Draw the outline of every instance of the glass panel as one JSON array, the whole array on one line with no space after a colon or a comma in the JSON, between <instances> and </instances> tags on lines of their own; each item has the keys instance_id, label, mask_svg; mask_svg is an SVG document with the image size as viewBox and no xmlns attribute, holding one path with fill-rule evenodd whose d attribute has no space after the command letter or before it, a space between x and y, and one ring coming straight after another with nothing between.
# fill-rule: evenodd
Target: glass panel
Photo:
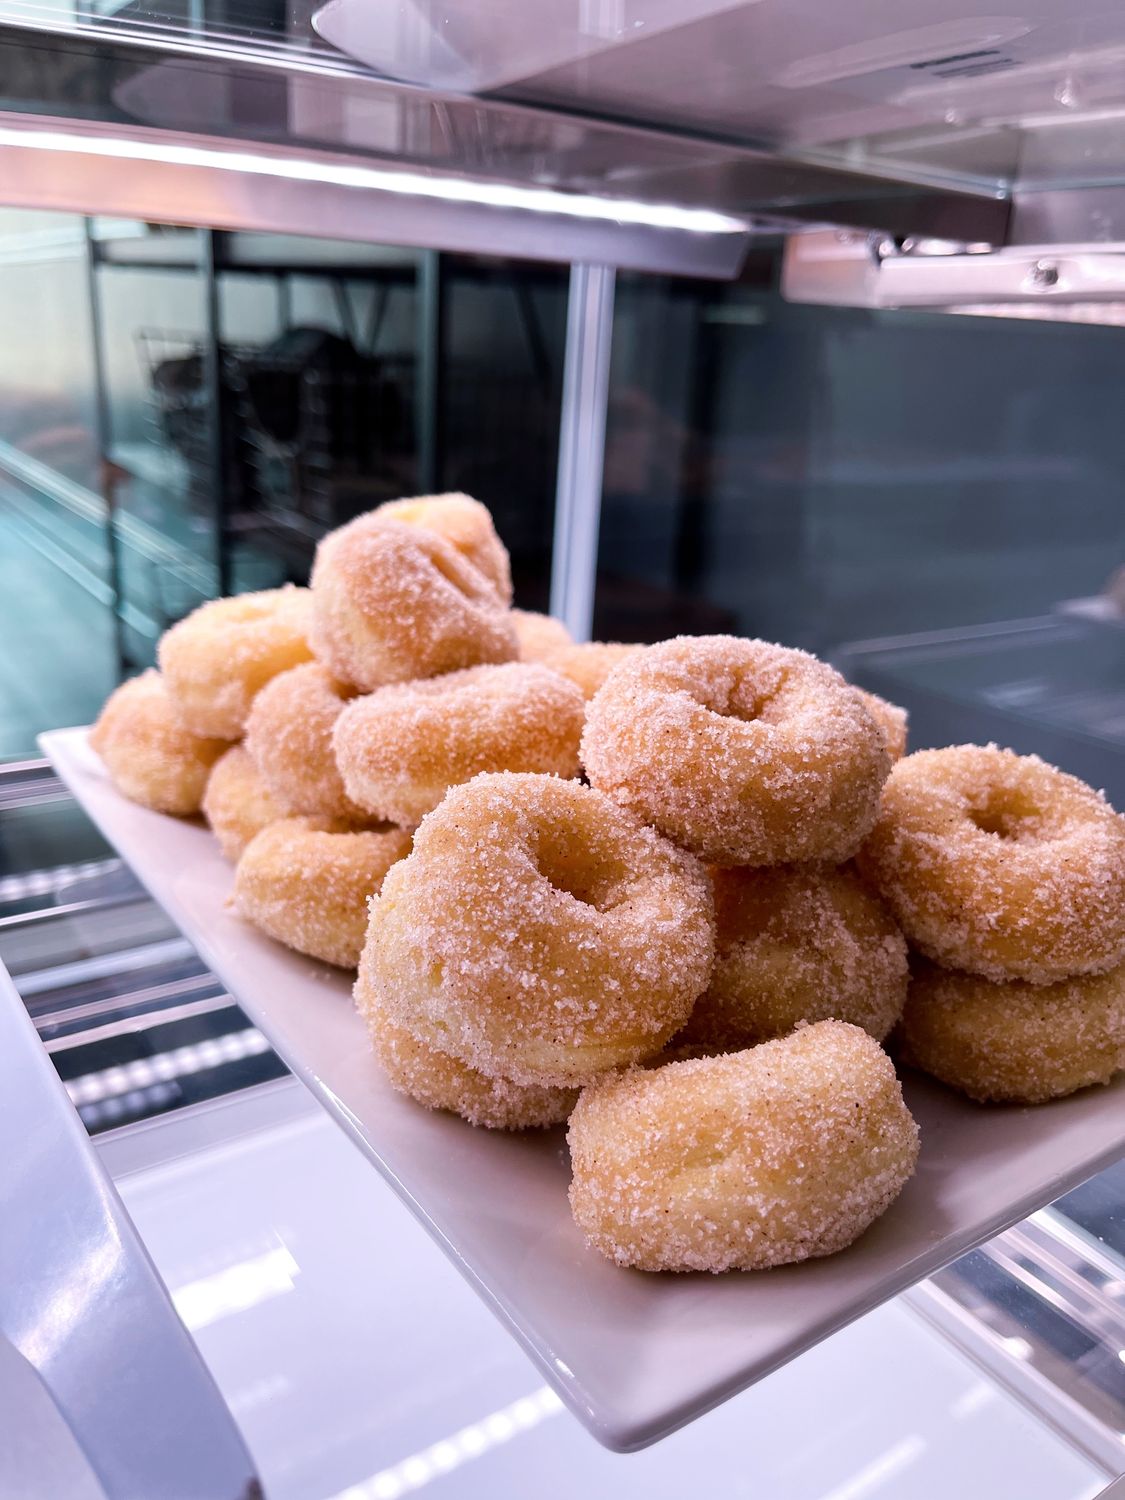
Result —
<instances>
[{"instance_id":1,"label":"glass panel","mask_svg":"<svg viewBox=\"0 0 1125 1500\"><path fill-rule=\"evenodd\" d=\"M1125 507L1120 503L1125 431L1115 415L1124 395L1119 331L1112 328L786 305L774 289L776 262L764 253L738 288L623 280L618 297L595 630L602 638L657 639L679 630L730 630L814 649L912 709L914 744L990 738L1044 754L1125 800L1125 603L1117 570L1125 560Z\"/></svg>"},{"instance_id":2,"label":"glass panel","mask_svg":"<svg viewBox=\"0 0 1125 1500\"><path fill-rule=\"evenodd\" d=\"M512 553L515 586L527 607L544 607L548 596L567 287L566 269L290 236L215 233L124 221L12 213L0 217L0 319L7 337L0 355L0 579L11 577L0 604L0 637L29 626L28 653L0 668L0 756L29 754L40 729L91 719L118 675L151 664L161 632L209 596L307 580L316 541L326 531L386 500L425 490L463 489L489 503Z\"/></svg>"}]
</instances>

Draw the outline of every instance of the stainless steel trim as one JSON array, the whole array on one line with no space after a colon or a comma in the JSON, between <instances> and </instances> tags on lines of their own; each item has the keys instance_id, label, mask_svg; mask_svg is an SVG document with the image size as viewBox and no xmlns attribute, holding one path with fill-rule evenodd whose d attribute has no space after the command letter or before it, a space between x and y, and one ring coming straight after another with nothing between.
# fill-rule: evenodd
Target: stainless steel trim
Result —
<instances>
[{"instance_id":1,"label":"stainless steel trim","mask_svg":"<svg viewBox=\"0 0 1125 1500\"><path fill-rule=\"evenodd\" d=\"M0 1236L0 1332L36 1372L111 1500L168 1494L170 1483L180 1492L226 1500L247 1500L261 1493L251 1458L213 1380L177 1315L148 1255L97 1158L6 973L0 967L0 1054L5 1060L5 1086L0 1095L0 1159L4 1168L3 1202L8 1233ZM5 1421L19 1421L19 1411L5 1410Z\"/></svg>"},{"instance_id":2,"label":"stainless steel trim","mask_svg":"<svg viewBox=\"0 0 1125 1500\"><path fill-rule=\"evenodd\" d=\"M577 641L589 640L592 626L600 518L615 284L615 273L608 266L576 264L571 269L560 431L550 603L551 613L564 621Z\"/></svg>"},{"instance_id":3,"label":"stainless steel trim","mask_svg":"<svg viewBox=\"0 0 1125 1500\"><path fill-rule=\"evenodd\" d=\"M223 1010L236 1008L236 1002L225 992L182 1004L126 1017L81 1031L43 1041L44 1048L50 1054L68 1050L121 1035L147 1031L163 1025ZM35 1020L41 1025L40 1017Z\"/></svg>"},{"instance_id":4,"label":"stainless steel trim","mask_svg":"<svg viewBox=\"0 0 1125 1500\"><path fill-rule=\"evenodd\" d=\"M554 261L574 259L660 273L727 279L738 273L750 232L699 232L456 201L382 190L362 179L365 171L420 171L409 164L288 145L225 140L190 132L119 126L32 115L0 114L0 203L7 206L114 216L218 229L259 230ZM91 154L89 142L101 151L116 142L140 151L139 159L117 154ZM35 137L53 141L50 150L35 144Z\"/></svg>"}]
</instances>

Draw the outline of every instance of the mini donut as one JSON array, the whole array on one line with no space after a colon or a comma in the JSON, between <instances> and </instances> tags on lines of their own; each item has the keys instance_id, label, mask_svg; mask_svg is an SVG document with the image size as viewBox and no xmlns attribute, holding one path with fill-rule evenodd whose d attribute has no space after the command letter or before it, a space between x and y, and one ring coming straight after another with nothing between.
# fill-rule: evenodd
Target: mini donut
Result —
<instances>
[{"instance_id":1,"label":"mini donut","mask_svg":"<svg viewBox=\"0 0 1125 1500\"><path fill-rule=\"evenodd\" d=\"M309 818L288 818L272 823L256 835L240 858L235 875L234 904L239 914L269 936L299 952L343 968L355 969L363 948L368 900L378 889L387 871L410 851L410 834L401 829L356 830L345 824Z\"/></svg>"},{"instance_id":2,"label":"mini donut","mask_svg":"<svg viewBox=\"0 0 1125 1500\"><path fill-rule=\"evenodd\" d=\"M115 786L129 799L155 811L184 816L198 814L212 766L229 747L225 740L198 736L185 729L173 709L160 674L151 669L119 686L109 697L89 735L89 744L101 758Z\"/></svg>"},{"instance_id":3,"label":"mini donut","mask_svg":"<svg viewBox=\"0 0 1125 1500\"><path fill-rule=\"evenodd\" d=\"M710 975L714 936L712 896L706 873L692 858L634 820L602 794L579 783L541 774L485 774L453 789L419 827L411 856L391 871L372 907L364 966L356 991L361 1007L380 1003L391 1021L423 1042L485 1073L527 1084L574 1086L599 1073L653 1055L683 1025ZM377 993L377 1002L363 995L368 986Z\"/></svg>"},{"instance_id":4,"label":"mini donut","mask_svg":"<svg viewBox=\"0 0 1125 1500\"><path fill-rule=\"evenodd\" d=\"M550 652L544 659L547 665L571 680L580 688L586 701L592 700L614 668L642 650L641 646L612 642L587 642L562 646Z\"/></svg>"},{"instance_id":5,"label":"mini donut","mask_svg":"<svg viewBox=\"0 0 1125 1500\"><path fill-rule=\"evenodd\" d=\"M907 710L873 693L855 688L864 704L883 732L887 749L892 761L896 762L905 756L907 749L909 716Z\"/></svg>"},{"instance_id":6,"label":"mini donut","mask_svg":"<svg viewBox=\"0 0 1125 1500\"><path fill-rule=\"evenodd\" d=\"M511 620L516 632L519 648L519 659L523 661L543 661L554 651L572 644L570 632L561 620L543 613L513 609L511 613Z\"/></svg>"},{"instance_id":7,"label":"mini donut","mask_svg":"<svg viewBox=\"0 0 1125 1500\"><path fill-rule=\"evenodd\" d=\"M1042 985L1075 975L1104 971L1125 958L1125 822L1092 787L1032 756L1020 756L992 745L918 751L897 763L886 785L879 820L859 859L862 871L880 890L910 942L937 963L999 980L1018 978Z\"/></svg>"},{"instance_id":8,"label":"mini donut","mask_svg":"<svg viewBox=\"0 0 1125 1500\"><path fill-rule=\"evenodd\" d=\"M309 662L276 676L255 698L247 721L245 743L274 799L283 810L281 815L301 814L363 822L370 819L348 798L336 763L332 741L333 729L345 705L355 696L353 689L332 677L319 663Z\"/></svg>"},{"instance_id":9,"label":"mini donut","mask_svg":"<svg viewBox=\"0 0 1125 1500\"><path fill-rule=\"evenodd\" d=\"M376 1057L394 1088L429 1109L451 1111L477 1126L495 1129L514 1130L555 1125L566 1121L577 1099L578 1090L534 1085L520 1085L499 1077L491 1077L417 1040L406 1030L390 1021L377 1001L377 987L366 981L357 991Z\"/></svg>"},{"instance_id":10,"label":"mini donut","mask_svg":"<svg viewBox=\"0 0 1125 1500\"><path fill-rule=\"evenodd\" d=\"M677 1041L735 1050L790 1033L799 1023L835 1019L859 1025L878 1042L884 1040L901 1014L908 990L907 943L880 899L866 888L851 869L808 866L715 870L716 960L711 982Z\"/></svg>"},{"instance_id":11,"label":"mini donut","mask_svg":"<svg viewBox=\"0 0 1125 1500\"><path fill-rule=\"evenodd\" d=\"M528 662L471 668L426 681L386 687L349 705L338 719L334 735L335 755L349 796L371 815L405 825L415 825L442 800L450 786L463 783L482 771L527 771L574 777L579 773L578 747L584 719L584 703L577 688L545 666Z\"/></svg>"},{"instance_id":12,"label":"mini donut","mask_svg":"<svg viewBox=\"0 0 1125 1500\"><path fill-rule=\"evenodd\" d=\"M1024 981L995 982L979 976L956 973L919 961L913 976L904 1015L894 1038L900 1060L981 1101L1035 1104L1066 1095L1091 1084L1107 1084L1117 1070L1125 1068L1125 963L1101 975L1075 977L1047 985L1032 985Z\"/></svg>"},{"instance_id":13,"label":"mini donut","mask_svg":"<svg viewBox=\"0 0 1125 1500\"><path fill-rule=\"evenodd\" d=\"M761 865L813 861L839 863L852 856L873 825L890 762L881 729L857 695L833 669L808 654L759 641L711 636L681 637L643 649L616 666L588 708L581 753L590 782L683 847L718 865Z\"/></svg>"},{"instance_id":14,"label":"mini donut","mask_svg":"<svg viewBox=\"0 0 1125 1500\"><path fill-rule=\"evenodd\" d=\"M873 1039L859 1028L830 1019L742 1052L628 1072L587 1087L572 1114L568 1134L573 1171L570 1199L574 1219L592 1246L620 1265L651 1271L755 1270L832 1254L853 1242L894 1201L913 1172L918 1152L918 1128L907 1109L892 1062Z\"/></svg>"},{"instance_id":15,"label":"mini donut","mask_svg":"<svg viewBox=\"0 0 1125 1500\"><path fill-rule=\"evenodd\" d=\"M419 525L380 518L378 512L362 516L324 537L318 546L311 579L313 606L312 642L319 660L338 678L369 691L384 684L428 677L474 665L510 661L518 655L518 644L507 606L493 583L446 538Z\"/></svg>"},{"instance_id":16,"label":"mini donut","mask_svg":"<svg viewBox=\"0 0 1125 1500\"><path fill-rule=\"evenodd\" d=\"M228 748L212 769L202 801L202 810L226 860L236 863L249 843L261 830L285 816L285 812L271 795L254 761L241 743Z\"/></svg>"},{"instance_id":17,"label":"mini donut","mask_svg":"<svg viewBox=\"0 0 1125 1500\"><path fill-rule=\"evenodd\" d=\"M481 573L490 581L505 604L511 604L512 586L509 554L496 532L491 514L482 503L463 493L446 493L440 495L412 497L384 503L373 514L384 520L394 520L423 527L445 538Z\"/></svg>"},{"instance_id":18,"label":"mini donut","mask_svg":"<svg viewBox=\"0 0 1125 1500\"><path fill-rule=\"evenodd\" d=\"M166 632L158 645L159 663L170 698L182 723L194 733L233 740L241 739L252 699L276 675L312 658L309 642L310 602L308 590L289 586L281 589L239 595L206 602Z\"/></svg>"}]
</instances>

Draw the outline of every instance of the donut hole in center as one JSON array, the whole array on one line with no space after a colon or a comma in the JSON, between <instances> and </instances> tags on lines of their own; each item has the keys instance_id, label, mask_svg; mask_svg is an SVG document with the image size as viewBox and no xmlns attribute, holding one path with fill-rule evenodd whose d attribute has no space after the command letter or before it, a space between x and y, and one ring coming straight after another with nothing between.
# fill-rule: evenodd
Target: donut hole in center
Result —
<instances>
[{"instance_id":1,"label":"donut hole in center","mask_svg":"<svg viewBox=\"0 0 1125 1500\"><path fill-rule=\"evenodd\" d=\"M541 830L533 855L538 871L553 889L563 892L582 904L603 912L615 905L630 874L624 861L595 846L577 830L562 826Z\"/></svg>"},{"instance_id":2,"label":"donut hole in center","mask_svg":"<svg viewBox=\"0 0 1125 1500\"><path fill-rule=\"evenodd\" d=\"M1042 815L1038 809L1015 788L993 788L988 791L984 798L968 808L968 817L975 827L982 832L1002 840L1016 843L1037 841L1042 835Z\"/></svg>"},{"instance_id":3,"label":"donut hole in center","mask_svg":"<svg viewBox=\"0 0 1125 1500\"><path fill-rule=\"evenodd\" d=\"M782 684L778 682L761 682L744 675L731 682L725 691L720 690L698 694L698 701L711 712L721 717L744 723L773 722L778 717L776 701L778 692Z\"/></svg>"}]
</instances>

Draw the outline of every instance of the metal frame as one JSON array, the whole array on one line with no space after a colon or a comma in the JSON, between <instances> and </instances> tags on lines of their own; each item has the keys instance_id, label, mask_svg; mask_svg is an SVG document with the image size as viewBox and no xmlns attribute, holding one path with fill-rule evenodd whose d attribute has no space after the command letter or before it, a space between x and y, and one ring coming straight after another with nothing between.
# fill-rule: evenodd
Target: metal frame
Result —
<instances>
[{"instance_id":1,"label":"metal frame","mask_svg":"<svg viewBox=\"0 0 1125 1500\"><path fill-rule=\"evenodd\" d=\"M592 629L601 505L615 285L615 272L607 266L578 264L572 267L569 292L560 433L550 601L551 613L563 620L577 641L588 640Z\"/></svg>"}]
</instances>

